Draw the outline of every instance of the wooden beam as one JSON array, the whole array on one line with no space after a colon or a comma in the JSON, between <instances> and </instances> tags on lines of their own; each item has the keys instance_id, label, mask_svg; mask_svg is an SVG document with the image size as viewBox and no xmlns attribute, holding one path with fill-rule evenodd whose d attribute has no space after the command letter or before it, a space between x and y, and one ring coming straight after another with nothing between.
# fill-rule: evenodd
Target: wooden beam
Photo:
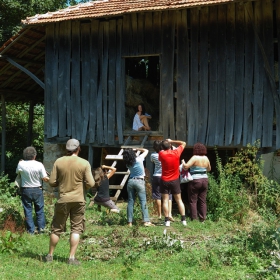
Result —
<instances>
[{"instance_id":1,"label":"wooden beam","mask_svg":"<svg viewBox=\"0 0 280 280\"><path fill-rule=\"evenodd\" d=\"M18 40L25 36L25 32L26 33L31 29L29 28L28 28L22 32L19 36L14 39L9 39L12 41L9 45L8 44L2 52L3 53L4 53L12 47Z\"/></svg>"},{"instance_id":2,"label":"wooden beam","mask_svg":"<svg viewBox=\"0 0 280 280\"><path fill-rule=\"evenodd\" d=\"M19 64L11 59L12 58L6 57L6 60L11 64L19 69L25 73L29 76L44 89L45 89L45 84L32 73L24 67Z\"/></svg>"},{"instance_id":3,"label":"wooden beam","mask_svg":"<svg viewBox=\"0 0 280 280\"><path fill-rule=\"evenodd\" d=\"M32 64L41 65L43 66L44 64L45 63L33 60L29 60L16 57L10 56L9 57L9 58L19 63L25 64L24 63ZM7 60L5 59L9 56L4 55L0 55L0 59L5 60Z\"/></svg>"},{"instance_id":4,"label":"wooden beam","mask_svg":"<svg viewBox=\"0 0 280 280\"><path fill-rule=\"evenodd\" d=\"M108 155L104 158L106 159L111 160L123 160L123 156L121 155Z\"/></svg>"}]
</instances>

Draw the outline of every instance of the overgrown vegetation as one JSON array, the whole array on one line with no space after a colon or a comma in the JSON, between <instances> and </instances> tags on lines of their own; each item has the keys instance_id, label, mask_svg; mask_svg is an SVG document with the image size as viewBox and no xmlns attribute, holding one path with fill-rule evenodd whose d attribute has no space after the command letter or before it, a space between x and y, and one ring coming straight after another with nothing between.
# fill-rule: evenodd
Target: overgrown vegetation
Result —
<instances>
[{"instance_id":1,"label":"overgrown vegetation","mask_svg":"<svg viewBox=\"0 0 280 280\"><path fill-rule=\"evenodd\" d=\"M3 279L20 279L27 277L34 279L42 276L46 279L53 279L63 274L63 278L76 279L184 279L280 279L280 271L279 184L264 177L261 171L261 160L258 156L258 144L248 146L240 151L223 166L217 152L217 177L210 176L209 181L208 204L208 218L205 223L193 222L188 221L188 227L182 227L179 217L174 214L175 221L170 228L164 228L163 222L154 218L157 226L148 228L143 227L140 207L137 202L134 211L136 222L132 228L126 227L126 204L120 205L121 210L120 214L109 213L103 208L99 212L96 206L88 207L86 212L87 224L87 230L82 236L77 256L83 262L80 268L69 268L66 263L69 247L69 231L62 235L55 252L54 263L46 264L42 262L43 256L47 253L49 240L48 232L35 236L28 235L21 230L23 212L19 199L14 193L14 189L7 176L1 176L0 181L0 223L2 227L0 238L0 261L3 267L1 274ZM46 198L46 215L49 226L55 201L51 198ZM16 261L17 267L10 256ZM148 208L152 208L151 201ZM69 229L69 223L65 227Z\"/></svg>"},{"instance_id":2,"label":"overgrown vegetation","mask_svg":"<svg viewBox=\"0 0 280 280\"><path fill-rule=\"evenodd\" d=\"M254 145L248 144L246 148L243 148L238 151L234 157L229 158L228 162L223 166L217 152L217 167L218 175L215 179L210 173L209 184L208 201L209 217L214 220L222 219L235 220L241 223L243 223L249 211L249 210L257 212L264 217L267 218L278 216L280 212L280 202L279 198L280 194L280 186L276 181L268 179L262 172L262 159L258 156L259 144L258 142Z\"/></svg>"},{"instance_id":3,"label":"overgrown vegetation","mask_svg":"<svg viewBox=\"0 0 280 280\"><path fill-rule=\"evenodd\" d=\"M24 149L27 145L27 132L29 113L29 104L7 103L6 108L6 168L5 172L11 180L14 180L16 176L15 170L19 160L22 158L22 153ZM43 154L44 132L44 109L43 105L37 104L34 108L33 134L32 145L36 148L37 152L36 160L43 162ZM0 124L2 118L0 115Z\"/></svg>"}]
</instances>

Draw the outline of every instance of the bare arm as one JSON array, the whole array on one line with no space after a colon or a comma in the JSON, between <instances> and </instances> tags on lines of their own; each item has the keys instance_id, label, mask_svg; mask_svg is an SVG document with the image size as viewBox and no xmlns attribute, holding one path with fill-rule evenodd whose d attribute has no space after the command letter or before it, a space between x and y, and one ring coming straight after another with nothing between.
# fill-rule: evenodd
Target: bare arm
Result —
<instances>
[{"instance_id":1,"label":"bare arm","mask_svg":"<svg viewBox=\"0 0 280 280\"><path fill-rule=\"evenodd\" d=\"M147 149L143 148L138 148L135 150L141 151L142 152L142 156L145 158L147 155L149 151Z\"/></svg>"},{"instance_id":2,"label":"bare arm","mask_svg":"<svg viewBox=\"0 0 280 280\"><path fill-rule=\"evenodd\" d=\"M186 164L184 160L182 160L183 165L183 169L187 170L188 169L195 164L195 160L193 156Z\"/></svg>"},{"instance_id":3,"label":"bare arm","mask_svg":"<svg viewBox=\"0 0 280 280\"><path fill-rule=\"evenodd\" d=\"M169 142L169 143L177 145L182 145L185 149L186 143L186 142L178 140L165 139Z\"/></svg>"},{"instance_id":4,"label":"bare arm","mask_svg":"<svg viewBox=\"0 0 280 280\"><path fill-rule=\"evenodd\" d=\"M108 179L109 179L113 176L116 171L116 168L111 166L102 165L101 168L104 169L108 169L111 171L106 174Z\"/></svg>"}]
</instances>

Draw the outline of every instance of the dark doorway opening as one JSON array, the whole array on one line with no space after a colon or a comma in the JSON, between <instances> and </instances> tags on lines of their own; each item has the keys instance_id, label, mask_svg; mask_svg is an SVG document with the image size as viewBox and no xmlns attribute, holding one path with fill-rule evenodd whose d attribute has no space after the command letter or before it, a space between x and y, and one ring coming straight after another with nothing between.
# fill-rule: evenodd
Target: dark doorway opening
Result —
<instances>
[{"instance_id":1,"label":"dark doorway opening","mask_svg":"<svg viewBox=\"0 0 280 280\"><path fill-rule=\"evenodd\" d=\"M160 73L159 56L144 56L142 57L130 57L125 59L126 87L126 130L132 130L132 125L134 116L137 110L137 106L140 104L144 104L147 113L152 116L152 119L149 121L152 131L158 131L159 125L159 105L160 83Z\"/></svg>"}]
</instances>

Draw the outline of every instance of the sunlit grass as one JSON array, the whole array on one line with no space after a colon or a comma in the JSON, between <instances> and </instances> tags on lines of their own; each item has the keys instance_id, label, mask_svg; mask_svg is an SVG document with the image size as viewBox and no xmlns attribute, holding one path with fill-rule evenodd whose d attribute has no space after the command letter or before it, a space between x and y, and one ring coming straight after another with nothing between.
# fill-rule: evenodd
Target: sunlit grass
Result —
<instances>
[{"instance_id":1,"label":"sunlit grass","mask_svg":"<svg viewBox=\"0 0 280 280\"><path fill-rule=\"evenodd\" d=\"M47 232L40 235L23 235L28 244L21 253L10 254L6 253L0 255L0 267L1 279L109 279L208 279L255 279L257 270L268 264L266 260L259 257L257 253L245 248L243 240L247 240L240 225L226 221L214 222L208 221L204 223L188 221L187 227L183 227L180 222L180 218L174 214L175 220L167 230L156 217L151 218L158 226L146 228L142 226L140 216L132 228L126 227L125 216L125 204L122 204L122 214L108 214L103 208L101 213L94 207L88 208L86 212L87 224L86 232L81 236L81 240L76 257L83 262L80 267L67 266L69 250L69 232L65 233L61 238L55 251L53 263L44 263L43 258L48 253L49 237ZM184 246L182 250L174 245L167 248L162 241L165 229L165 235L180 240Z\"/></svg>"}]
</instances>

